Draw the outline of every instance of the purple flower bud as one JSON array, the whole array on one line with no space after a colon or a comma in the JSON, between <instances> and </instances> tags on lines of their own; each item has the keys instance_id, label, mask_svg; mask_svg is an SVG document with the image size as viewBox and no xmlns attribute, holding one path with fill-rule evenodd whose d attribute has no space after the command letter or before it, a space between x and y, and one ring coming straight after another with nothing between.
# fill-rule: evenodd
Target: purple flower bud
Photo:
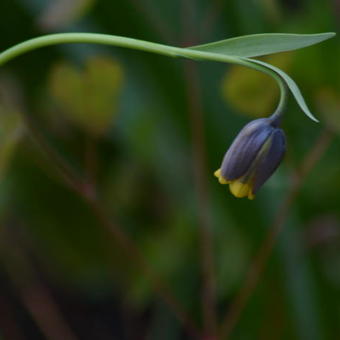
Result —
<instances>
[{"instance_id":1,"label":"purple flower bud","mask_svg":"<svg viewBox=\"0 0 340 340\"><path fill-rule=\"evenodd\" d=\"M221 184L229 184L230 190L233 195L237 197L247 197L252 200L258 190L273 173L279 165L285 153L285 136L283 130L277 127L278 120L271 118L263 118L255 120L247 124L240 132L237 136L224 157L221 168L216 171L215 174Z\"/></svg>"}]
</instances>

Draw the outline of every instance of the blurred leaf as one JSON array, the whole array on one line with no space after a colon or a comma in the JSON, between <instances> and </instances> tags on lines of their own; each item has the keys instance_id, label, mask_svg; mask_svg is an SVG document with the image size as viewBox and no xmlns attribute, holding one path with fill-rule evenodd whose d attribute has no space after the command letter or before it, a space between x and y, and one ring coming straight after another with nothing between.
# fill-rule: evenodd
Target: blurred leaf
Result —
<instances>
[{"instance_id":1,"label":"blurred leaf","mask_svg":"<svg viewBox=\"0 0 340 340\"><path fill-rule=\"evenodd\" d=\"M254 70L250 70L242 66L234 65L226 75L223 80L222 87L223 96L227 102L234 106L239 111L251 117L260 117L270 113L274 110L279 94L279 89L275 81L267 75L261 72ZM265 60L274 64L281 68L286 69L289 67L291 60L291 55L286 53L268 57Z\"/></svg>"},{"instance_id":2,"label":"blurred leaf","mask_svg":"<svg viewBox=\"0 0 340 340\"><path fill-rule=\"evenodd\" d=\"M150 325L150 329L146 338L146 340L160 340L158 339L166 340L181 339L181 332L178 321L174 316L164 304L165 303L158 303L155 307L155 311Z\"/></svg>"},{"instance_id":3,"label":"blurred leaf","mask_svg":"<svg viewBox=\"0 0 340 340\"><path fill-rule=\"evenodd\" d=\"M272 33L258 34L242 36L197 46L191 47L191 49L200 50L206 52L215 53L233 56L248 57L252 57L275 53L294 50L313 45L333 37L336 33L328 32L330 33L312 34L294 34Z\"/></svg>"},{"instance_id":4,"label":"blurred leaf","mask_svg":"<svg viewBox=\"0 0 340 340\"><path fill-rule=\"evenodd\" d=\"M336 91L331 88L325 88L320 90L316 97L317 105L319 111L323 117L328 127L333 131L340 133L340 100L339 95Z\"/></svg>"},{"instance_id":5,"label":"blurred leaf","mask_svg":"<svg viewBox=\"0 0 340 340\"><path fill-rule=\"evenodd\" d=\"M110 249L117 250L110 242L110 237L98 226L98 222L82 202L66 188L61 186L50 178L41 167L37 167L36 163L27 163L23 158L24 147L22 147L15 163L16 167L10 173L15 184L12 204L20 213L20 217L24 222L28 240L34 244L34 252L39 260L40 268L50 276L54 282L64 283L75 287L80 291L89 291L93 288L103 293L110 289L111 280L118 266L111 264Z\"/></svg>"},{"instance_id":6,"label":"blurred leaf","mask_svg":"<svg viewBox=\"0 0 340 340\"><path fill-rule=\"evenodd\" d=\"M157 274L166 282L180 282L181 268L187 272L190 271L191 259L192 250L196 248L194 243L195 235L195 229L189 227L188 218L178 212L175 216L169 216L164 225L157 225L159 231L143 237L144 238L142 247L143 253ZM153 288L150 281L143 275L136 273L131 280L130 295L131 299L136 303L141 305L147 303L152 296ZM186 284L183 282L180 287L181 291L185 289Z\"/></svg>"},{"instance_id":7,"label":"blurred leaf","mask_svg":"<svg viewBox=\"0 0 340 340\"><path fill-rule=\"evenodd\" d=\"M268 20L273 23L276 23L280 22L282 15L279 4L277 0L262 0L262 5L265 12Z\"/></svg>"},{"instance_id":8,"label":"blurred leaf","mask_svg":"<svg viewBox=\"0 0 340 340\"><path fill-rule=\"evenodd\" d=\"M245 241L238 230L228 227L230 228L225 228L219 232L216 242L216 261L217 291L218 297L222 300L229 297L231 293L238 287L243 277L245 268L246 268L249 262Z\"/></svg>"},{"instance_id":9,"label":"blurred leaf","mask_svg":"<svg viewBox=\"0 0 340 340\"><path fill-rule=\"evenodd\" d=\"M91 8L95 1L96 0L71 0L73 1L65 0L54 0L49 2L47 8L43 11L39 18L39 25L48 30L54 30L60 28L69 24L75 21L82 16L88 12Z\"/></svg>"},{"instance_id":10,"label":"blurred leaf","mask_svg":"<svg viewBox=\"0 0 340 340\"><path fill-rule=\"evenodd\" d=\"M58 101L65 115L77 125L83 128L91 134L98 135L105 133L114 117L117 111L118 99L121 91L123 78L123 72L121 66L110 58L95 57L86 62L85 71L80 71L73 66L67 63L60 63L55 66L50 75L50 90L52 94Z\"/></svg>"},{"instance_id":11,"label":"blurred leaf","mask_svg":"<svg viewBox=\"0 0 340 340\"><path fill-rule=\"evenodd\" d=\"M291 211L290 217L285 226L285 229L280 238L278 248L280 259L280 267L285 273L285 278L284 282L286 286L287 294L287 302L290 306L290 315L294 317L296 331L299 339L320 340L325 338L325 329L322 317L323 312L318 299L315 282L313 275L310 257L303 251L304 245L299 229L301 222L295 214L295 211Z\"/></svg>"},{"instance_id":12,"label":"blurred leaf","mask_svg":"<svg viewBox=\"0 0 340 340\"><path fill-rule=\"evenodd\" d=\"M0 104L0 180L4 174L4 173L7 168L16 146L23 134L23 124L22 119L19 113L13 108L8 108Z\"/></svg>"}]
</instances>

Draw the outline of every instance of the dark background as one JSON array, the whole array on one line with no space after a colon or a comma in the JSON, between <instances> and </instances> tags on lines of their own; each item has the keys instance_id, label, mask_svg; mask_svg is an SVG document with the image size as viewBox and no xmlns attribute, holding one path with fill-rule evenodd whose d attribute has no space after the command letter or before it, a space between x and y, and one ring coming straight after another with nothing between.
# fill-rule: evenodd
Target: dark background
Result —
<instances>
[{"instance_id":1,"label":"dark background","mask_svg":"<svg viewBox=\"0 0 340 340\"><path fill-rule=\"evenodd\" d=\"M192 339L198 332L200 339L213 340L222 328L221 339L260 339L336 340L340 338L340 175L339 149L340 116L340 44L337 38L299 51L273 55L263 59L282 68L295 79L312 111L322 121L317 124L308 119L291 99L283 123L288 143L288 152L282 165L253 201L234 198L213 176L228 146L241 127L251 119L270 115L278 101L278 88L270 78L252 70L210 62L193 62L119 48L95 45L62 45L41 49L15 59L0 69L0 340L81 339ZM0 51L32 37L49 33L78 31L114 34L178 46L187 46L241 35L267 32L312 33L340 30L340 2L336 0L285 1L205 0L77 0L0 0Z\"/></svg>"}]
</instances>

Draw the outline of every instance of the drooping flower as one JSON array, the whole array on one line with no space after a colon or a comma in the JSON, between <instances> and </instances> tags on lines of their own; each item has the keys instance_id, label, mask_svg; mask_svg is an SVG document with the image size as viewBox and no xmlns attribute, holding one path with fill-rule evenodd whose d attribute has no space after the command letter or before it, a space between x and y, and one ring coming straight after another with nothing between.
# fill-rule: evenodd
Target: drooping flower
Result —
<instances>
[{"instance_id":1,"label":"drooping flower","mask_svg":"<svg viewBox=\"0 0 340 340\"><path fill-rule=\"evenodd\" d=\"M259 189L278 167L285 153L285 136L283 130L278 127L279 119L276 115L272 117L257 119L247 124L239 133L225 155L221 167L214 174L218 179L221 184L229 184L230 191L236 197L247 197L252 200Z\"/></svg>"}]
</instances>

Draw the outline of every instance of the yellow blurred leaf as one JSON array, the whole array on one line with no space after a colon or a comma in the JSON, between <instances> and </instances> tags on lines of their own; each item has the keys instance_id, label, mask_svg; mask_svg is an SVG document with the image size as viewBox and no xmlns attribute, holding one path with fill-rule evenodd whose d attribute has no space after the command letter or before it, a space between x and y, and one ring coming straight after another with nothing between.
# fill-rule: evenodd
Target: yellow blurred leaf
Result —
<instances>
[{"instance_id":1,"label":"yellow blurred leaf","mask_svg":"<svg viewBox=\"0 0 340 340\"><path fill-rule=\"evenodd\" d=\"M109 58L96 57L88 60L85 65L85 70L80 70L67 63L59 63L53 69L50 76L50 90L52 95L58 102L67 118L75 124L86 130L89 134L98 135L105 133L109 127L117 111L118 100L121 92L123 79L123 71L121 65Z\"/></svg>"},{"instance_id":2,"label":"yellow blurred leaf","mask_svg":"<svg viewBox=\"0 0 340 340\"><path fill-rule=\"evenodd\" d=\"M222 94L227 103L232 106L241 113L253 117L261 117L270 114L275 108L279 95L279 89L276 83L271 77L266 75L261 72L255 70L251 70L242 66L234 65L230 69L225 76L222 82ZM280 68L285 71L289 68L291 61L291 53L280 53L261 59Z\"/></svg>"}]
</instances>

